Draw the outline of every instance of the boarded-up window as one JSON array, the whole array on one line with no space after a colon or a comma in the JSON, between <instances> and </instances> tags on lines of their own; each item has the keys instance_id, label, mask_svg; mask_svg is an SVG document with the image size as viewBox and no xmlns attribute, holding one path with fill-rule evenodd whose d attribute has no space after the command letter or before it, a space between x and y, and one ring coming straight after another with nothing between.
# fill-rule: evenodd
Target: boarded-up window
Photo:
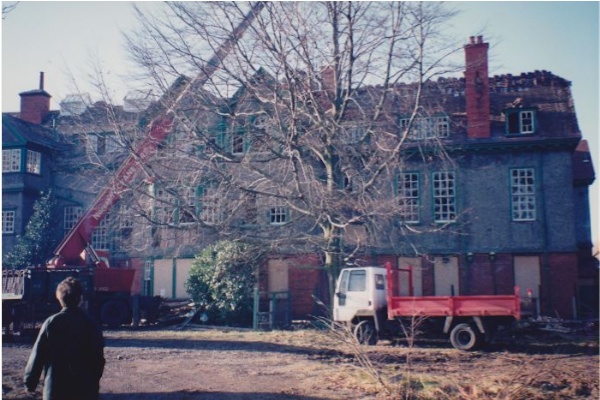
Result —
<instances>
[{"instance_id":1,"label":"boarded-up window","mask_svg":"<svg viewBox=\"0 0 600 400\"><path fill-rule=\"evenodd\" d=\"M268 292L281 292L289 290L289 267L286 261L282 260L269 260L268 265Z\"/></svg>"},{"instance_id":2,"label":"boarded-up window","mask_svg":"<svg viewBox=\"0 0 600 400\"><path fill-rule=\"evenodd\" d=\"M398 260L398 265L400 269L407 269L412 265L412 273L413 295L416 296L423 296L422 281L422 267L421 258L417 257L400 257ZM400 296L408 296L409 294L408 278L409 274L405 273L400 274Z\"/></svg>"},{"instance_id":3,"label":"boarded-up window","mask_svg":"<svg viewBox=\"0 0 600 400\"><path fill-rule=\"evenodd\" d=\"M434 263L435 291L435 296L444 296L459 295L459 276L458 261L457 257L436 257Z\"/></svg>"},{"instance_id":4,"label":"boarded-up window","mask_svg":"<svg viewBox=\"0 0 600 400\"><path fill-rule=\"evenodd\" d=\"M520 297L527 297L527 291L531 289L533 298L539 298L539 287L541 283L540 272L540 262L538 256L515 256L514 259L515 285L520 288Z\"/></svg>"}]
</instances>

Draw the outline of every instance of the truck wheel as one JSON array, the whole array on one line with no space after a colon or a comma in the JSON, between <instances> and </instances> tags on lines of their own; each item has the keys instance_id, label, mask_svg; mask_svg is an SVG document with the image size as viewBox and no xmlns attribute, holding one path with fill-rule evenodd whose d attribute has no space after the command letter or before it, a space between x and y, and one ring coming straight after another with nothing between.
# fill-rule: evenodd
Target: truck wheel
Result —
<instances>
[{"instance_id":1,"label":"truck wheel","mask_svg":"<svg viewBox=\"0 0 600 400\"><path fill-rule=\"evenodd\" d=\"M452 330L450 334L450 341L453 347L459 350L466 351L470 351L476 349L480 345L482 341L482 337L477 330L477 327L467 323L462 323L455 326Z\"/></svg>"},{"instance_id":2,"label":"truck wheel","mask_svg":"<svg viewBox=\"0 0 600 400\"><path fill-rule=\"evenodd\" d=\"M353 333L356 340L361 344L371 345L375 345L378 340L378 335L374 325L373 321L369 320L363 320L357 324L355 328Z\"/></svg>"},{"instance_id":3,"label":"truck wheel","mask_svg":"<svg viewBox=\"0 0 600 400\"><path fill-rule=\"evenodd\" d=\"M128 311L127 306L123 301L112 300L108 301L102 305L100 315L102 323L106 324L110 327L116 327L123 324L127 322L128 315Z\"/></svg>"}]
</instances>

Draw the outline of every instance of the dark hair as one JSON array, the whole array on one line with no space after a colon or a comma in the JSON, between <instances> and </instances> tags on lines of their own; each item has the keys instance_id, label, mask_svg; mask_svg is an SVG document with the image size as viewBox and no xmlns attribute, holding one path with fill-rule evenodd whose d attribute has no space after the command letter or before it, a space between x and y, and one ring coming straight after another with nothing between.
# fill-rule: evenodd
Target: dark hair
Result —
<instances>
[{"instance_id":1,"label":"dark hair","mask_svg":"<svg viewBox=\"0 0 600 400\"><path fill-rule=\"evenodd\" d=\"M83 286L80 280L73 277L68 277L58 284L56 291L56 297L60 303L64 307L75 307L79 306L80 301L83 294Z\"/></svg>"}]
</instances>

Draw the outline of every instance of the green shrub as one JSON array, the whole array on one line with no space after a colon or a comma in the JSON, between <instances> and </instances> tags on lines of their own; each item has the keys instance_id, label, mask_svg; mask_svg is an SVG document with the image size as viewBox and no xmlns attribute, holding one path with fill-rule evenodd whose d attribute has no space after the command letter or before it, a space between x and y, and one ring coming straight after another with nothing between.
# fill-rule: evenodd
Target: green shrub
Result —
<instances>
[{"instance_id":1,"label":"green shrub","mask_svg":"<svg viewBox=\"0 0 600 400\"><path fill-rule=\"evenodd\" d=\"M189 277L186 283L186 288L192 299L208 316L210 321L235 326L250 326L252 321L253 293L260 261L259 253L255 247L242 243L222 241L206 248L197 256L191 268Z\"/></svg>"}]
</instances>

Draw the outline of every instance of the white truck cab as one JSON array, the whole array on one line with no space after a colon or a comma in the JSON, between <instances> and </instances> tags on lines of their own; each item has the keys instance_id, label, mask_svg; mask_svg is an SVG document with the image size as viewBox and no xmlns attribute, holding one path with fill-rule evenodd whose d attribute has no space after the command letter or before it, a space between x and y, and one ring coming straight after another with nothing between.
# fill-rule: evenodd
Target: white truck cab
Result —
<instances>
[{"instance_id":1,"label":"white truck cab","mask_svg":"<svg viewBox=\"0 0 600 400\"><path fill-rule=\"evenodd\" d=\"M342 270L338 279L334 300L334 322L351 323L355 326L354 331L355 336L363 337L362 342L376 342L381 318L386 318L387 302L386 298L387 290L386 268L371 266L367 267L361 267L347 268Z\"/></svg>"}]
</instances>

